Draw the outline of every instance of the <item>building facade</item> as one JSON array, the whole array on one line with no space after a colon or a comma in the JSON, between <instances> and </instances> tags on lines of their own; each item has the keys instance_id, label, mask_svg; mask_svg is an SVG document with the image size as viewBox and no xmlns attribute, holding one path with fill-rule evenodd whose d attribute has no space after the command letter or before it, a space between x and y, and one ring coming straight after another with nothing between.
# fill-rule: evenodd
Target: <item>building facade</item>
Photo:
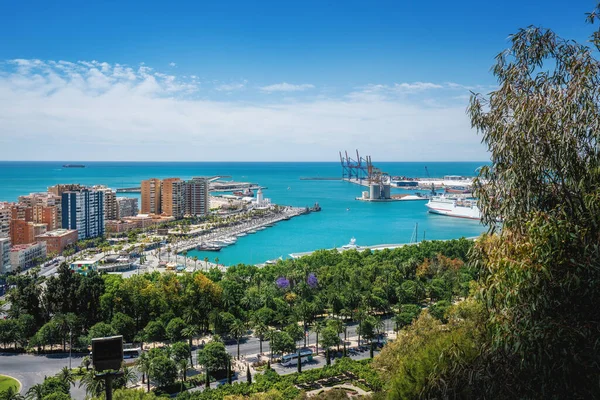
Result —
<instances>
[{"instance_id":1,"label":"building facade","mask_svg":"<svg viewBox=\"0 0 600 400\"><path fill-rule=\"evenodd\" d=\"M102 191L83 189L85 190L65 192L62 195L62 229L77 230L79 239L87 239L104 235L104 194Z\"/></svg>"},{"instance_id":2,"label":"building facade","mask_svg":"<svg viewBox=\"0 0 600 400\"><path fill-rule=\"evenodd\" d=\"M49 187L48 188L48 192L52 194L61 198L61 204L62 202L62 195L64 192L73 191L79 191L85 189L85 186L78 184L57 184L57 185Z\"/></svg>"},{"instance_id":3,"label":"building facade","mask_svg":"<svg viewBox=\"0 0 600 400\"><path fill-rule=\"evenodd\" d=\"M93 186L93 189L104 193L104 217L105 221L108 220L114 220L118 219L118 207L116 197L116 192L109 188L101 185L96 185L98 186Z\"/></svg>"},{"instance_id":4,"label":"building facade","mask_svg":"<svg viewBox=\"0 0 600 400\"><path fill-rule=\"evenodd\" d=\"M54 230L60 228L61 224L60 215L60 206L52 205L54 206L34 205L32 208L32 221L36 223L42 224L46 224L48 230Z\"/></svg>"},{"instance_id":5,"label":"building facade","mask_svg":"<svg viewBox=\"0 0 600 400\"><path fill-rule=\"evenodd\" d=\"M46 232L46 224L38 224L33 222L17 219L12 219L10 225L10 236L12 245L22 245L29 244L35 242L35 237L42 234Z\"/></svg>"},{"instance_id":6,"label":"building facade","mask_svg":"<svg viewBox=\"0 0 600 400\"><path fill-rule=\"evenodd\" d=\"M8 205L2 205L4 206L0 206L0 237L7 237L11 234L10 233L11 210Z\"/></svg>"},{"instance_id":7,"label":"building facade","mask_svg":"<svg viewBox=\"0 0 600 400\"><path fill-rule=\"evenodd\" d=\"M141 203L142 201L141 210L142 214L161 214L161 183L160 179L152 178L152 179L141 181Z\"/></svg>"},{"instance_id":8,"label":"building facade","mask_svg":"<svg viewBox=\"0 0 600 400\"><path fill-rule=\"evenodd\" d=\"M77 242L78 238L78 233L76 230L56 229L37 236L35 237L36 241L41 242L46 242L47 254L53 254L58 255L62 254L63 250L69 245Z\"/></svg>"},{"instance_id":9,"label":"building facade","mask_svg":"<svg viewBox=\"0 0 600 400\"><path fill-rule=\"evenodd\" d=\"M117 219L120 219L126 217L134 216L139 213L138 202L138 198L120 197L116 198L118 208L118 212Z\"/></svg>"},{"instance_id":10,"label":"building facade","mask_svg":"<svg viewBox=\"0 0 600 400\"><path fill-rule=\"evenodd\" d=\"M210 207L209 204L209 183L207 179L201 178L194 178L186 182L186 205L185 214L195 216L204 216L208 215Z\"/></svg>"},{"instance_id":11,"label":"building facade","mask_svg":"<svg viewBox=\"0 0 600 400\"><path fill-rule=\"evenodd\" d=\"M42 260L45 259L47 254L46 249L46 242L36 242L36 243L13 246L10 251L10 263L13 271L24 270L32 267Z\"/></svg>"},{"instance_id":12,"label":"building facade","mask_svg":"<svg viewBox=\"0 0 600 400\"><path fill-rule=\"evenodd\" d=\"M11 243L9 237L0 237L0 274L8 273L12 271L10 259L10 255Z\"/></svg>"},{"instance_id":13,"label":"building facade","mask_svg":"<svg viewBox=\"0 0 600 400\"><path fill-rule=\"evenodd\" d=\"M176 219L184 218L185 213L186 191L186 186L185 182L178 178L168 178L161 181L161 213L168 216L172 216Z\"/></svg>"}]
</instances>

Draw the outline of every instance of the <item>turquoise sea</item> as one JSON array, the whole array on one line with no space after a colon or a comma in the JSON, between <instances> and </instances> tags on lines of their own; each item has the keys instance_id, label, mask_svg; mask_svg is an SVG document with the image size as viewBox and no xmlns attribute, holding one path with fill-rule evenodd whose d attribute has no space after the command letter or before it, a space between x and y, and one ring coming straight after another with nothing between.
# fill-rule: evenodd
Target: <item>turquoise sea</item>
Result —
<instances>
[{"instance_id":1,"label":"turquoise sea","mask_svg":"<svg viewBox=\"0 0 600 400\"><path fill-rule=\"evenodd\" d=\"M318 201L323 211L281 222L273 227L239 239L235 245L225 248L220 252L190 252L189 256L197 255L201 259L219 257L219 262L228 265L239 263L259 263L295 252L343 246L354 236L358 245L405 243L410 241L417 223L419 239L446 239L477 236L486 229L476 221L445 217L427 213L424 202L367 203L354 200L365 188L341 181L300 180L300 177L336 177L341 175L340 162L303 163L245 162L170 162L166 163L146 162L82 162L87 168L62 168L63 162L0 162L0 201L16 201L19 195L46 190L48 186L60 183L102 184L115 188L139 186L141 179L177 177L187 179L196 176L230 175L236 181L250 181L267 187L263 194L275 204L298 206L311 206ZM376 166L392 175L426 177L425 165L433 177L456 175L473 176L485 162L374 162ZM391 189L396 193L407 193L399 189ZM138 198L140 194L127 194Z\"/></svg>"}]
</instances>

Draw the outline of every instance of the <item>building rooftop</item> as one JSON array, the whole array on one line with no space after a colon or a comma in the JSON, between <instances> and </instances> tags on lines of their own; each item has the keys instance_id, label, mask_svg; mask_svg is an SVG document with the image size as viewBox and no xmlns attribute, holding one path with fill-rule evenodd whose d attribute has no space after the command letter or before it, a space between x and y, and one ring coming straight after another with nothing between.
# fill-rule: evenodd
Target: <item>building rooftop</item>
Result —
<instances>
[{"instance_id":1,"label":"building rooftop","mask_svg":"<svg viewBox=\"0 0 600 400\"><path fill-rule=\"evenodd\" d=\"M27 249L33 246L35 246L39 244L38 242L34 242L34 243L25 244L15 245L11 247L11 252L16 252Z\"/></svg>"},{"instance_id":2,"label":"building rooftop","mask_svg":"<svg viewBox=\"0 0 600 400\"><path fill-rule=\"evenodd\" d=\"M37 237L47 238L50 237L60 237L69 234L73 232L77 232L76 230L72 230L64 229L60 228L62 229L58 229L46 232L43 234L36 236Z\"/></svg>"},{"instance_id":3,"label":"building rooftop","mask_svg":"<svg viewBox=\"0 0 600 400\"><path fill-rule=\"evenodd\" d=\"M86 265L93 265L97 264L98 261L96 260L78 260L80 261L75 261L71 262L71 265L79 265L77 266Z\"/></svg>"}]
</instances>

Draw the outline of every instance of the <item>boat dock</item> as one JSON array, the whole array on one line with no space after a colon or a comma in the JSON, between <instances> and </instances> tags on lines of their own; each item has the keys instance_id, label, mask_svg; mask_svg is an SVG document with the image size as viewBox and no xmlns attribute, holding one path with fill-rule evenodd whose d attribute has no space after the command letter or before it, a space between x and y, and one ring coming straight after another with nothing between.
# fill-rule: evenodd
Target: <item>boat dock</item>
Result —
<instances>
[{"instance_id":1,"label":"boat dock","mask_svg":"<svg viewBox=\"0 0 600 400\"><path fill-rule=\"evenodd\" d=\"M326 181L333 180L341 180L341 178L339 177L300 177L300 180L312 180L323 181L328 180Z\"/></svg>"},{"instance_id":2,"label":"boat dock","mask_svg":"<svg viewBox=\"0 0 600 400\"><path fill-rule=\"evenodd\" d=\"M117 188L116 191L118 193L141 193L141 187L131 187L127 188Z\"/></svg>"}]
</instances>

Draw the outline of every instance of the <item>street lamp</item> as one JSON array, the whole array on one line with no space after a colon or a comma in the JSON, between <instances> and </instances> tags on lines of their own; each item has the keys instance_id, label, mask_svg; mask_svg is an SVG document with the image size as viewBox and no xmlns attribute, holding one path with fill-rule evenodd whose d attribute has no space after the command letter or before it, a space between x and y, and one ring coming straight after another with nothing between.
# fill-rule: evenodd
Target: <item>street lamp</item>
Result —
<instances>
[{"instance_id":1,"label":"street lamp","mask_svg":"<svg viewBox=\"0 0 600 400\"><path fill-rule=\"evenodd\" d=\"M69 351L69 370L73 369L72 368L71 364L72 362L72 329L70 329L70 334Z\"/></svg>"}]
</instances>

